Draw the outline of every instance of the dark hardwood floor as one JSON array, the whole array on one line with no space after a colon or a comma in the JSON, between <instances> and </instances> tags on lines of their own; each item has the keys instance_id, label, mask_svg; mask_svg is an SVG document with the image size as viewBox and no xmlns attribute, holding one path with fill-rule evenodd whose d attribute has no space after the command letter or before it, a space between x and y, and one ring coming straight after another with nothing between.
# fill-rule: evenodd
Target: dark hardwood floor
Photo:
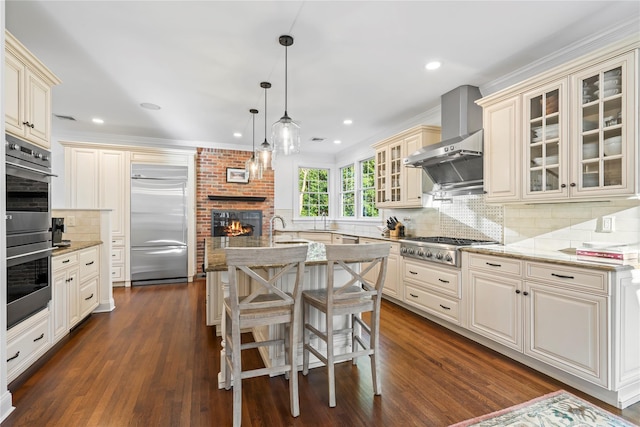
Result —
<instances>
[{"instance_id":1,"label":"dark hardwood floor","mask_svg":"<svg viewBox=\"0 0 640 427\"><path fill-rule=\"evenodd\" d=\"M40 368L20 384L11 384L15 410L1 426L229 426L232 419L232 392L217 389L220 342L213 329L205 326L205 282L201 279L191 284L153 286L113 290L117 309L111 313L94 314L68 337L61 348ZM384 301L381 322L382 396L373 396L369 360L361 358L356 367L346 362L336 368L337 407L329 409L325 367L313 369L306 378L300 374L300 417L292 418L289 411L287 381L282 377L260 377L243 381L243 426L443 426L508 407L559 389L565 389L633 422L640 423L640 403L622 411L605 404L386 301ZM243 355L243 363L257 366L262 362L256 352Z\"/></svg>"}]
</instances>

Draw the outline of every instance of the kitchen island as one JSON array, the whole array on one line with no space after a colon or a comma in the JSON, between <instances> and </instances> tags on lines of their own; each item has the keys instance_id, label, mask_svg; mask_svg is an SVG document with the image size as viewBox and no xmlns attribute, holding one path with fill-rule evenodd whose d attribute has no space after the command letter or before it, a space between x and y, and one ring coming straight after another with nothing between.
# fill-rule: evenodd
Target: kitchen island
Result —
<instances>
[{"instance_id":1,"label":"kitchen island","mask_svg":"<svg viewBox=\"0 0 640 427\"><path fill-rule=\"evenodd\" d=\"M205 240L204 268L206 273L206 299L207 325L216 326L216 333L222 336L221 365L218 380L218 387L222 388L226 366L224 362L225 342L223 333L224 327L224 321L222 301L228 294L229 279L224 249L228 247L266 247L283 245L300 244L308 245L308 250L302 286L304 290L311 290L325 287L326 279L326 253L324 244L302 239L290 239L278 241L271 243L267 237L246 237L210 237ZM264 347L259 350L266 367L275 366L284 363L284 348ZM282 324L260 328L256 328L251 331L256 341L284 338ZM253 288L252 280L242 273L239 273L239 295L248 295ZM292 291L295 280L295 270L280 279L278 286L286 292ZM336 353L342 353L350 350L351 344L345 337L341 337L335 343ZM319 313L312 310L309 323L322 330L324 326ZM336 265L334 275L338 281L343 279L348 281L349 273ZM334 324L337 330L346 326L347 319L335 319ZM321 365L316 357L310 354L310 368ZM298 346L300 369L302 364L302 333ZM264 274L274 274L275 268L264 268ZM312 339L318 340L316 336Z\"/></svg>"}]
</instances>

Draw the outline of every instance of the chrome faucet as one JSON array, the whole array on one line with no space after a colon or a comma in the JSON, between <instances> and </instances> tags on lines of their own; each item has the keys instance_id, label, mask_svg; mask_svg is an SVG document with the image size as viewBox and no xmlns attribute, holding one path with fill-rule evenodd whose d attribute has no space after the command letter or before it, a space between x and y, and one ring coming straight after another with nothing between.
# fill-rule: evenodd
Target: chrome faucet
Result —
<instances>
[{"instance_id":1,"label":"chrome faucet","mask_svg":"<svg viewBox=\"0 0 640 427\"><path fill-rule=\"evenodd\" d=\"M280 219L283 227L284 228L286 227L286 223L283 217L279 215L275 215L270 218L269 222L270 226L269 231L269 244L271 245L273 242L273 234L274 220L276 219Z\"/></svg>"}]
</instances>

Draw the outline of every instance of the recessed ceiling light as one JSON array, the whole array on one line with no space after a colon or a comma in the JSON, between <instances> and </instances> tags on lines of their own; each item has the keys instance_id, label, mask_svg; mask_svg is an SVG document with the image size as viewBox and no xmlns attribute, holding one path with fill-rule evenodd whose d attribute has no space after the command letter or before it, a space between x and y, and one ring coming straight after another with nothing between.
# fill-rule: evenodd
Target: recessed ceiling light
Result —
<instances>
[{"instance_id":1,"label":"recessed ceiling light","mask_svg":"<svg viewBox=\"0 0 640 427\"><path fill-rule=\"evenodd\" d=\"M346 119L342 122L346 125L351 125L353 122L354 121L350 119Z\"/></svg>"},{"instance_id":2,"label":"recessed ceiling light","mask_svg":"<svg viewBox=\"0 0 640 427\"><path fill-rule=\"evenodd\" d=\"M232 135L237 138L243 137L242 136L242 134L238 132L236 132Z\"/></svg>"},{"instance_id":3,"label":"recessed ceiling light","mask_svg":"<svg viewBox=\"0 0 640 427\"><path fill-rule=\"evenodd\" d=\"M334 140L334 142L333 140L334 144L341 144L341 140Z\"/></svg>"},{"instance_id":4,"label":"recessed ceiling light","mask_svg":"<svg viewBox=\"0 0 640 427\"><path fill-rule=\"evenodd\" d=\"M155 104L151 103L148 103L144 102L146 103L142 103L139 105L143 108L151 110L160 110L161 108L161 107Z\"/></svg>"},{"instance_id":5,"label":"recessed ceiling light","mask_svg":"<svg viewBox=\"0 0 640 427\"><path fill-rule=\"evenodd\" d=\"M104 122L104 120L99 118L94 118L93 117L92 122L98 124L103 124Z\"/></svg>"},{"instance_id":6,"label":"recessed ceiling light","mask_svg":"<svg viewBox=\"0 0 640 427\"><path fill-rule=\"evenodd\" d=\"M425 67L428 70L435 70L439 68L440 68L441 64L439 61L433 61L428 63L427 63Z\"/></svg>"}]
</instances>

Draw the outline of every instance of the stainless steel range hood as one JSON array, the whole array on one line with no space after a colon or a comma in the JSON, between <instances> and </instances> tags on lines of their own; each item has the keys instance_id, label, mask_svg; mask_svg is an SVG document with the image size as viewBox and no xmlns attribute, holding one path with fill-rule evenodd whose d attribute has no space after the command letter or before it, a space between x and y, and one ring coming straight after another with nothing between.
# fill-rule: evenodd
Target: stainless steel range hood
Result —
<instances>
[{"instance_id":1,"label":"stainless steel range hood","mask_svg":"<svg viewBox=\"0 0 640 427\"><path fill-rule=\"evenodd\" d=\"M423 148L403 159L405 165L411 167L421 167L434 183L434 189L428 193L443 198L459 195L483 193L483 162L482 155L483 149L482 108L475 104L476 100L482 98L479 89L473 86L465 85L457 88L441 96L441 130L443 141Z\"/></svg>"}]
</instances>

